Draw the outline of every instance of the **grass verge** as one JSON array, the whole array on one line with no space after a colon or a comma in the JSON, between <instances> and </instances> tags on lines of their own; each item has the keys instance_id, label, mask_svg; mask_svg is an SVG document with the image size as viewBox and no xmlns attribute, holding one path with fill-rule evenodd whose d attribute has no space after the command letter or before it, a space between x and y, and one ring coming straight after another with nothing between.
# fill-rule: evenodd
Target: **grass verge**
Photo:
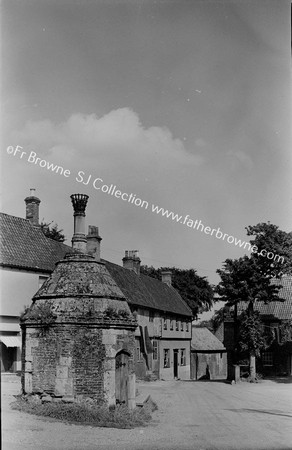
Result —
<instances>
[{"instance_id":1,"label":"grass verge","mask_svg":"<svg viewBox=\"0 0 292 450\"><path fill-rule=\"evenodd\" d=\"M17 396L16 401L11 404L12 409L40 416L49 417L69 423L71 423L101 427L119 428L124 429L145 426L151 419L151 415L147 409L141 408L137 408L130 410L126 407L122 405L118 405L114 408L109 409L108 407L94 404L80 403L72 403L68 404L60 402L56 403L36 403L22 396Z\"/></svg>"}]
</instances>

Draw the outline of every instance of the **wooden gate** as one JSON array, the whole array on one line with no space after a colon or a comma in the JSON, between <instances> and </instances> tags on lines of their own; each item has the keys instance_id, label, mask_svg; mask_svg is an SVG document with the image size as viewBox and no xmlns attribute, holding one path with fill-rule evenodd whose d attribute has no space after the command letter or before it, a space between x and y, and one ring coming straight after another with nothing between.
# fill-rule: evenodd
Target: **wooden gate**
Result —
<instances>
[{"instance_id":1,"label":"wooden gate","mask_svg":"<svg viewBox=\"0 0 292 450\"><path fill-rule=\"evenodd\" d=\"M126 351L121 351L116 355L115 374L115 388L116 404L123 404L128 405L128 391L129 369L129 355Z\"/></svg>"}]
</instances>

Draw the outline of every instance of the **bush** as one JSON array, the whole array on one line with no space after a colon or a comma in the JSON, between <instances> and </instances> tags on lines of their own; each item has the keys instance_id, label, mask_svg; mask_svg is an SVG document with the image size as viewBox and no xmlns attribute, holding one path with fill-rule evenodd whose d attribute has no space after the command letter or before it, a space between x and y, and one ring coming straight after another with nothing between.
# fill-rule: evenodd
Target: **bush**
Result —
<instances>
[{"instance_id":1,"label":"bush","mask_svg":"<svg viewBox=\"0 0 292 450\"><path fill-rule=\"evenodd\" d=\"M13 409L28 413L52 418L66 422L100 427L121 428L133 428L139 426L144 426L151 420L151 416L148 411L138 408L130 410L123 405L109 408L105 406L84 402L67 404L60 402L55 403L51 402L46 403L30 402L29 397L19 396L15 402L11 405Z\"/></svg>"}]
</instances>

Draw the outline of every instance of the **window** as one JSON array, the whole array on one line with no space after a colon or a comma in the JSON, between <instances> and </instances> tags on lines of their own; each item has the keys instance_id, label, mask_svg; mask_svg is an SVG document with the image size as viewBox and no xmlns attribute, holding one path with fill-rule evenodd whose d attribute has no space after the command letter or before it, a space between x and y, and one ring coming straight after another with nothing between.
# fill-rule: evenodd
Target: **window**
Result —
<instances>
[{"instance_id":1,"label":"window","mask_svg":"<svg viewBox=\"0 0 292 450\"><path fill-rule=\"evenodd\" d=\"M262 355L262 362L264 366L272 366L273 364L273 356L272 352L263 352Z\"/></svg>"},{"instance_id":2,"label":"window","mask_svg":"<svg viewBox=\"0 0 292 450\"><path fill-rule=\"evenodd\" d=\"M164 325L163 323L163 326L164 330L167 330L167 320L165 317L163 320Z\"/></svg>"},{"instance_id":3,"label":"window","mask_svg":"<svg viewBox=\"0 0 292 450\"><path fill-rule=\"evenodd\" d=\"M50 277L46 276L39 276L39 283L38 287L41 288L41 287L45 281Z\"/></svg>"},{"instance_id":4,"label":"window","mask_svg":"<svg viewBox=\"0 0 292 450\"><path fill-rule=\"evenodd\" d=\"M151 309L149 312L149 322L153 322L154 320L154 313Z\"/></svg>"},{"instance_id":5,"label":"window","mask_svg":"<svg viewBox=\"0 0 292 450\"><path fill-rule=\"evenodd\" d=\"M185 330L184 329L184 323L185 322L181 321L181 331Z\"/></svg>"},{"instance_id":6,"label":"window","mask_svg":"<svg viewBox=\"0 0 292 450\"><path fill-rule=\"evenodd\" d=\"M136 359L137 361L141 361L141 353L140 340L136 339Z\"/></svg>"},{"instance_id":7,"label":"window","mask_svg":"<svg viewBox=\"0 0 292 450\"><path fill-rule=\"evenodd\" d=\"M164 349L164 368L169 368L170 366L170 350L168 349Z\"/></svg>"},{"instance_id":8,"label":"window","mask_svg":"<svg viewBox=\"0 0 292 450\"><path fill-rule=\"evenodd\" d=\"M155 340L152 341L153 349L153 360L158 360L158 342Z\"/></svg>"},{"instance_id":9,"label":"window","mask_svg":"<svg viewBox=\"0 0 292 450\"><path fill-rule=\"evenodd\" d=\"M186 332L189 332L189 322L186 322Z\"/></svg>"},{"instance_id":10,"label":"window","mask_svg":"<svg viewBox=\"0 0 292 450\"><path fill-rule=\"evenodd\" d=\"M179 322L180 321L176 320L176 331L179 331Z\"/></svg>"},{"instance_id":11,"label":"window","mask_svg":"<svg viewBox=\"0 0 292 450\"><path fill-rule=\"evenodd\" d=\"M172 320L170 320L170 330L173 330L174 328L174 321Z\"/></svg>"},{"instance_id":12,"label":"window","mask_svg":"<svg viewBox=\"0 0 292 450\"><path fill-rule=\"evenodd\" d=\"M187 365L186 364L186 349L181 349L180 365L183 366Z\"/></svg>"}]
</instances>

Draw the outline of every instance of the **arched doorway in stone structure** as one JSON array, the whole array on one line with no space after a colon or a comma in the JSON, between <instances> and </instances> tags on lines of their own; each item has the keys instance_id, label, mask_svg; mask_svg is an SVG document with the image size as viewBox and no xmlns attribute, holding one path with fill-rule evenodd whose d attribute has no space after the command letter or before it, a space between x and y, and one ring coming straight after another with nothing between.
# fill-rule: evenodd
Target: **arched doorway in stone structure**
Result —
<instances>
[{"instance_id":1,"label":"arched doorway in stone structure","mask_svg":"<svg viewBox=\"0 0 292 450\"><path fill-rule=\"evenodd\" d=\"M129 372L129 360L130 354L124 350L120 350L122 351L118 352L115 358L115 390L116 404L123 404L128 405L128 394Z\"/></svg>"}]
</instances>

